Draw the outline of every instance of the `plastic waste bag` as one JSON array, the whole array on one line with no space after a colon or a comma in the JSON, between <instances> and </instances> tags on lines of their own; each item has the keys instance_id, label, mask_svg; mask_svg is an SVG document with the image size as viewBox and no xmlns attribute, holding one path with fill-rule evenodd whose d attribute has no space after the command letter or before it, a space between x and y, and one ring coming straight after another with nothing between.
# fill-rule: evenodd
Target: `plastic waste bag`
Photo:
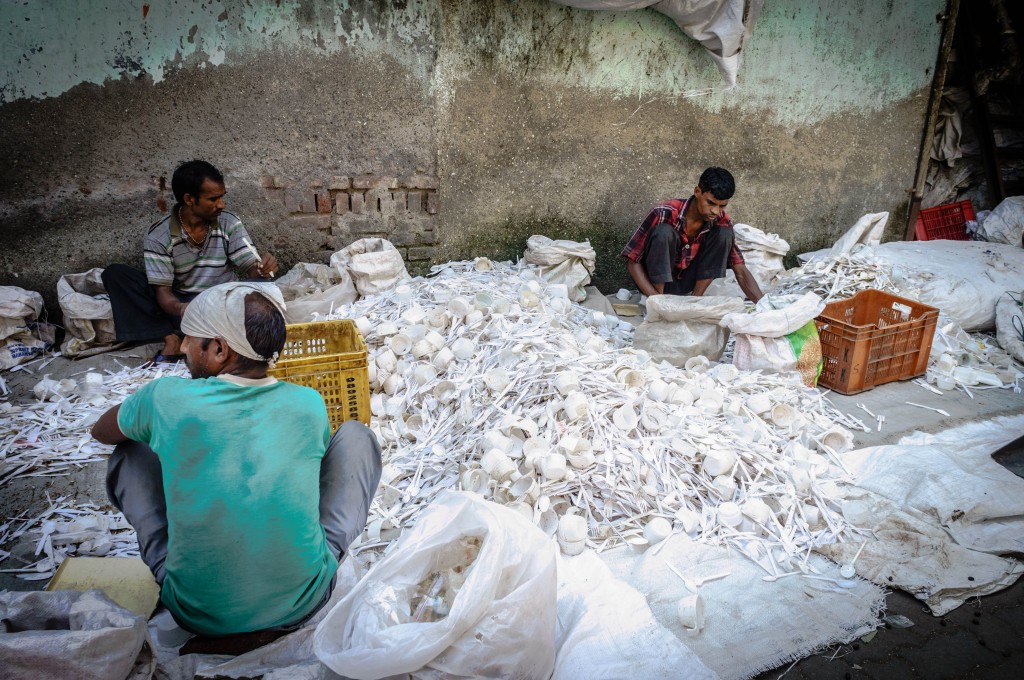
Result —
<instances>
[{"instance_id":1,"label":"plastic waste bag","mask_svg":"<svg viewBox=\"0 0 1024 680\"><path fill-rule=\"evenodd\" d=\"M94 268L82 273L68 274L61 277L57 283L58 302L63 313L66 338L61 348L62 354L69 357L84 357L111 350L117 345L111 305L101 279L102 268Z\"/></svg>"},{"instance_id":2,"label":"plastic waste bag","mask_svg":"<svg viewBox=\"0 0 1024 680\"><path fill-rule=\"evenodd\" d=\"M777 234L770 234L750 225L742 224L734 224L735 244L742 254L747 268L754 277L762 290L768 290L780 273L785 270L783 258L789 251L790 245ZM717 296L725 295L745 297L736 280L735 275L730 267L726 272L726 276L713 281L704 294Z\"/></svg>"},{"instance_id":3,"label":"plastic waste bag","mask_svg":"<svg viewBox=\"0 0 1024 680\"><path fill-rule=\"evenodd\" d=\"M998 301L996 307L996 337L1001 348L1018 361L1024 363L1024 291L1012 292L1007 291Z\"/></svg>"},{"instance_id":4,"label":"plastic waste bag","mask_svg":"<svg viewBox=\"0 0 1024 680\"><path fill-rule=\"evenodd\" d=\"M1018 247L1024 246L1022 242L1024 238L1024 196L1007 197L995 207L980 225L976 237L989 242L1003 243Z\"/></svg>"},{"instance_id":5,"label":"plastic waste bag","mask_svg":"<svg viewBox=\"0 0 1024 680\"><path fill-rule=\"evenodd\" d=\"M28 360L45 350L47 343L32 326L43 310L43 299L39 293L14 286L0 286L0 370L5 370Z\"/></svg>"},{"instance_id":6,"label":"plastic waste bag","mask_svg":"<svg viewBox=\"0 0 1024 680\"><path fill-rule=\"evenodd\" d=\"M0 617L6 628L0 636L0 676L7 678L32 678L36 680L106 680L110 678L127 678L134 680L152 677L156 662L148 636L145 618L120 607L98 590L84 592L63 590L48 592L22 592L0 591Z\"/></svg>"},{"instance_id":7,"label":"plastic waste bag","mask_svg":"<svg viewBox=\"0 0 1024 680\"><path fill-rule=\"evenodd\" d=\"M744 308L744 301L737 297L657 295L647 298L647 318L636 330L634 336L634 347L645 350L657 361L664 360L675 366L683 366L688 358L702 355L711 360L717 360L724 350L729 336L728 328L718 325L722 318L729 313L741 312Z\"/></svg>"},{"instance_id":8,"label":"plastic waste bag","mask_svg":"<svg viewBox=\"0 0 1024 680\"><path fill-rule=\"evenodd\" d=\"M815 387L822 368L822 350L814 319L824 310L825 302L812 291L800 296L765 296L756 304L753 313L734 313L726 315L721 321L736 337L733 359L734 366L743 370L794 371L800 372L804 385Z\"/></svg>"},{"instance_id":9,"label":"plastic waste bag","mask_svg":"<svg viewBox=\"0 0 1024 680\"><path fill-rule=\"evenodd\" d=\"M401 254L390 241L382 238L365 238L354 242L333 254L330 260L330 266L342 273L347 272L352 278L356 291L363 296L375 295L392 289L399 284L411 278L407 270Z\"/></svg>"},{"instance_id":10,"label":"plastic waste bag","mask_svg":"<svg viewBox=\"0 0 1024 680\"><path fill-rule=\"evenodd\" d=\"M284 316L289 324L311 322L316 314L327 315L337 308L355 301L359 297L349 271L321 264L307 263L298 263L276 282L286 302L287 310Z\"/></svg>"},{"instance_id":11,"label":"plastic waste bag","mask_svg":"<svg viewBox=\"0 0 1024 680\"><path fill-rule=\"evenodd\" d=\"M570 299L575 302L580 302L586 298L585 287L589 284L596 265L596 253L588 241L582 243L566 240L554 240L541 235L533 235L528 239L524 257L527 263L538 265L542 277L550 283L567 285Z\"/></svg>"},{"instance_id":12,"label":"plastic waste bag","mask_svg":"<svg viewBox=\"0 0 1024 680\"><path fill-rule=\"evenodd\" d=\"M549 678L554 667L557 582L555 545L541 530L516 511L484 500L469 492L446 491L422 512L414 527L399 539L397 546L344 596L317 627L313 640L316 656L335 673L358 680L412 673L426 678Z\"/></svg>"}]
</instances>

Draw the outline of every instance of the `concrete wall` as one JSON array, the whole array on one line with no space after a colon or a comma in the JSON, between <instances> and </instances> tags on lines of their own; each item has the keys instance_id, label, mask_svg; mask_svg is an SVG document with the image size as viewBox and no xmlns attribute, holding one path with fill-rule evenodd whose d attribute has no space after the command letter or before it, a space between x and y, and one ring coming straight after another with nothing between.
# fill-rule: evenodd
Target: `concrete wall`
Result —
<instances>
[{"instance_id":1,"label":"concrete wall","mask_svg":"<svg viewBox=\"0 0 1024 680\"><path fill-rule=\"evenodd\" d=\"M610 289L627 282L618 250L652 204L664 198L689 195L702 168L713 163L732 169L740 186L728 209L735 219L783 235L797 252L829 244L864 212L892 211L889 237L902 235L907 189L912 183L945 0L883 3L876 0L768 1L748 43L737 89L725 92L711 59L667 18L650 10L624 13L587 12L539 0L394 0L244 0L123 2L118 0L68 0L0 6L0 232L0 284L38 289L55 308L54 285L60 274L121 261L140 264L142 231L173 205L168 179L177 163L199 156L215 163L227 174L229 208L243 216L260 248L272 248L285 267L300 261L326 261L331 252L364 235L385 235L402 249L413 272L424 272L431 263L479 255L507 258L519 255L530 233L592 241L599 252L596 283Z\"/></svg>"}]
</instances>

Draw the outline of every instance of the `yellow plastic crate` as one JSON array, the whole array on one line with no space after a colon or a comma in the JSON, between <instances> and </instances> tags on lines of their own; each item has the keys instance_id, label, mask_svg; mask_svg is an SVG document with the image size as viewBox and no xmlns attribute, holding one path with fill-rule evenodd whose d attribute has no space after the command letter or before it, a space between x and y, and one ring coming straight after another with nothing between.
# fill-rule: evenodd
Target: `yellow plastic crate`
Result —
<instances>
[{"instance_id":1,"label":"yellow plastic crate","mask_svg":"<svg viewBox=\"0 0 1024 680\"><path fill-rule=\"evenodd\" d=\"M288 325L286 343L276 366L268 372L272 377L317 389L326 404L332 430L348 420L357 420L368 425L370 418L370 402L366 343L351 319L335 320Z\"/></svg>"}]
</instances>

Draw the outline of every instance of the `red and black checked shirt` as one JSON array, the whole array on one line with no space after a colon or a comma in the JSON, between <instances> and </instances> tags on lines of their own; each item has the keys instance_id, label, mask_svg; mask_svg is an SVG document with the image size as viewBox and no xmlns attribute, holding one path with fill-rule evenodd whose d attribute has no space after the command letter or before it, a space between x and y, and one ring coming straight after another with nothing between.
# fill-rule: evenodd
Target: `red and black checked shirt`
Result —
<instances>
[{"instance_id":1,"label":"red and black checked shirt","mask_svg":"<svg viewBox=\"0 0 1024 680\"><path fill-rule=\"evenodd\" d=\"M668 223L679 233L682 242L681 255L677 268L682 270L688 267L696 257L707 235L712 228L733 226L733 222L724 211L714 223L706 222L692 241L685 235L685 212L689 203L694 197L687 199L675 199L663 202L655 206L634 233L621 253L623 257L635 262L640 262L643 256L647 238L657 224ZM745 263L743 256L734 243L728 259L728 266Z\"/></svg>"}]
</instances>

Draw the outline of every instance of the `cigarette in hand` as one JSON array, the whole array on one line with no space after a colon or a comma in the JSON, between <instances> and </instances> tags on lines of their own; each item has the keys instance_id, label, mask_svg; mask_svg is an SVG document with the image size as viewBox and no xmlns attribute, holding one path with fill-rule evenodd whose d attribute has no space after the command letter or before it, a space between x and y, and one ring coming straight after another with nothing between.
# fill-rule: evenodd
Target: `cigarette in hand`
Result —
<instances>
[{"instance_id":1,"label":"cigarette in hand","mask_svg":"<svg viewBox=\"0 0 1024 680\"><path fill-rule=\"evenodd\" d=\"M257 250L247 237L243 238L243 242L255 258L256 258L260 272L262 273L262 259L259 254ZM270 278L274 278L274 272L269 272Z\"/></svg>"}]
</instances>

